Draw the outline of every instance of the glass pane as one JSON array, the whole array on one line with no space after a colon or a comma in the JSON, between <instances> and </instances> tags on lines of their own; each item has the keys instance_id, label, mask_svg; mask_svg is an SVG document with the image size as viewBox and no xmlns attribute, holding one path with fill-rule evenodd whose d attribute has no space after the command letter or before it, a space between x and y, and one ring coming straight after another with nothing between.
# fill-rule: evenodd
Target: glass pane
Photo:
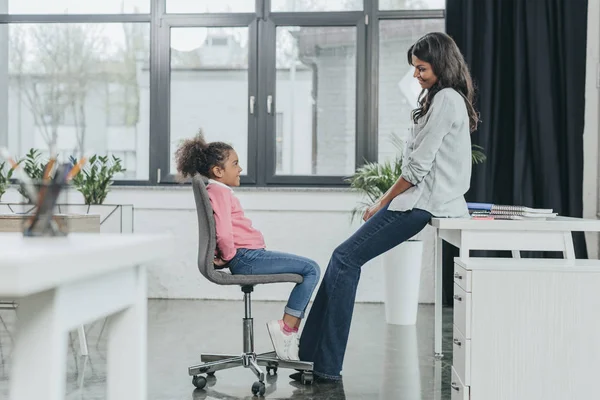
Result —
<instances>
[{"instance_id":1,"label":"glass pane","mask_svg":"<svg viewBox=\"0 0 600 400\"><path fill-rule=\"evenodd\" d=\"M314 175L347 176L355 171L356 73L356 27L278 27L276 35L276 109L277 113L276 134L276 173L280 175Z\"/></svg>"},{"instance_id":2,"label":"glass pane","mask_svg":"<svg viewBox=\"0 0 600 400\"><path fill-rule=\"evenodd\" d=\"M412 123L410 116L412 109L416 108L418 95L421 91L421 87L413 76L414 69L407 63L406 53L411 45L422 36L431 31L444 31L444 19L420 19L418 20L388 20L380 21L379 90L379 110L378 123L379 141L378 146L379 161L390 160L402 154L396 146L397 139L404 141L410 133Z\"/></svg>"},{"instance_id":3,"label":"glass pane","mask_svg":"<svg viewBox=\"0 0 600 400\"><path fill-rule=\"evenodd\" d=\"M255 0L197 0L193 1L189 0L166 0L166 12L169 13L242 13L255 12Z\"/></svg>"},{"instance_id":4,"label":"glass pane","mask_svg":"<svg viewBox=\"0 0 600 400\"><path fill-rule=\"evenodd\" d=\"M100 1L80 0L8 0L8 12L12 14L112 14L135 13L150 13L150 0L104 0ZM0 6L5 0L0 0Z\"/></svg>"},{"instance_id":5,"label":"glass pane","mask_svg":"<svg viewBox=\"0 0 600 400\"><path fill-rule=\"evenodd\" d=\"M82 152L101 155L116 155L127 170L115 177L119 179L149 179L149 24L112 23L107 24L12 24L8 26L9 38L8 148L15 157L22 158L32 148L38 149L47 157L50 142L56 137L58 154L67 159L71 155L79 157Z\"/></svg>"},{"instance_id":6,"label":"glass pane","mask_svg":"<svg viewBox=\"0 0 600 400\"><path fill-rule=\"evenodd\" d=\"M445 9L446 0L379 0L379 10L411 10L434 9Z\"/></svg>"},{"instance_id":7,"label":"glass pane","mask_svg":"<svg viewBox=\"0 0 600 400\"><path fill-rule=\"evenodd\" d=\"M358 11L363 10L363 0L271 0L271 7L273 12L305 12L328 11Z\"/></svg>"},{"instance_id":8,"label":"glass pane","mask_svg":"<svg viewBox=\"0 0 600 400\"><path fill-rule=\"evenodd\" d=\"M174 154L181 140L195 135L200 128L208 141L222 141L231 144L239 155L244 175L248 159L248 81L249 29L245 27L239 28L171 28L171 72L170 135L171 173L176 173Z\"/></svg>"}]
</instances>

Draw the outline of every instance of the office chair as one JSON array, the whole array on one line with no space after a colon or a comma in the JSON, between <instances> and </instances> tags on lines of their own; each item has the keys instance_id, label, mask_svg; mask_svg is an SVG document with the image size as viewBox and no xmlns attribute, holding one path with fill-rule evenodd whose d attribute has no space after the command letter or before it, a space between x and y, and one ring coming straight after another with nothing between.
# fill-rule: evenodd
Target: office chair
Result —
<instances>
[{"instance_id":1,"label":"office chair","mask_svg":"<svg viewBox=\"0 0 600 400\"><path fill-rule=\"evenodd\" d=\"M207 382L207 378L199 374L211 376L217 371L241 366L251 369L259 380L252 385L252 394L264 396L265 391L265 375L259 366L266 366L267 372L276 374L278 367L294 369L302 371L302 383L313 383L313 362L279 360L274 351L257 355L254 350L253 320L251 314L251 294L255 285L286 282L301 283L303 278L298 274L246 275L235 275L216 269L213 263L216 245L215 223L212 209L206 188L207 178L197 174L192 180L192 184L197 210L199 234L198 261L199 272L210 281L219 285L239 285L244 295L245 314L243 320L243 352L240 356L233 355L201 354L201 364L188 367L188 372L192 379L193 385L200 389L204 388Z\"/></svg>"}]
</instances>

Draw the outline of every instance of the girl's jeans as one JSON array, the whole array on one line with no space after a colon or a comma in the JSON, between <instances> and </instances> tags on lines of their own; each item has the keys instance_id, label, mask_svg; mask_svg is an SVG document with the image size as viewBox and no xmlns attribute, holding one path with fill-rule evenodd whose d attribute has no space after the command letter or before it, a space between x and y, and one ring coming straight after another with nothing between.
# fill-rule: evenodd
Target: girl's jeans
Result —
<instances>
[{"instance_id":1,"label":"girl's jeans","mask_svg":"<svg viewBox=\"0 0 600 400\"><path fill-rule=\"evenodd\" d=\"M232 274L255 275L279 274L288 273L303 275L303 282L296 285L290 294L287 305L284 311L285 313L298 318L303 318L307 306L320 277L320 269L317 263L310 259L291 254L259 249L254 250L248 249L238 249L234 258L229 262L228 266Z\"/></svg>"}]
</instances>

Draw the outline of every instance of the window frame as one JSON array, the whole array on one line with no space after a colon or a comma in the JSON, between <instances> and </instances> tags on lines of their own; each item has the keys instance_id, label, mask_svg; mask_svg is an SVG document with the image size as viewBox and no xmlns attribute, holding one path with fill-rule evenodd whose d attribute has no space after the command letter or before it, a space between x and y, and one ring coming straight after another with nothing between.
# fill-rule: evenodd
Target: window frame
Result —
<instances>
[{"instance_id":1,"label":"window frame","mask_svg":"<svg viewBox=\"0 0 600 400\"><path fill-rule=\"evenodd\" d=\"M185 27L248 26L250 31L249 82L249 96L254 95L259 111L262 99L266 99L267 91L275 94L275 38L277 26L355 26L357 30L356 83L356 132L355 163L357 168L367 162L377 162L378 149L379 21L394 19L445 19L445 10L379 10L379 0L364 0L363 11L287 12L270 12L271 0L255 0L255 13L224 13L180 14L166 13L166 0L151 0L150 14L13 14L0 13L0 29L11 23L150 23L150 100L148 180L116 180L115 185L141 186L171 184L176 182L175 176L168 173L170 168L170 109L170 27ZM268 119L259 112L249 116L247 176L242 179L243 186L347 186L342 176L308 176L276 175L276 134L275 129L277 110ZM4 116L0 108L0 121Z\"/></svg>"}]
</instances>

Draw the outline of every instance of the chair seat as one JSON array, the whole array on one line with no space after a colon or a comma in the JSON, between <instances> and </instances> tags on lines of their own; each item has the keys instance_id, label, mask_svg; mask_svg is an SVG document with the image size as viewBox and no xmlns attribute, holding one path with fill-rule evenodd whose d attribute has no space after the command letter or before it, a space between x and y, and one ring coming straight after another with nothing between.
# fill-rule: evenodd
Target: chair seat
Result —
<instances>
[{"instance_id":1,"label":"chair seat","mask_svg":"<svg viewBox=\"0 0 600 400\"><path fill-rule=\"evenodd\" d=\"M225 285L255 285L259 284L282 283L288 282L293 283L303 283L303 276L296 274L281 274L259 275L234 275L230 273L222 271L216 271L211 274L211 281L218 284Z\"/></svg>"}]
</instances>

